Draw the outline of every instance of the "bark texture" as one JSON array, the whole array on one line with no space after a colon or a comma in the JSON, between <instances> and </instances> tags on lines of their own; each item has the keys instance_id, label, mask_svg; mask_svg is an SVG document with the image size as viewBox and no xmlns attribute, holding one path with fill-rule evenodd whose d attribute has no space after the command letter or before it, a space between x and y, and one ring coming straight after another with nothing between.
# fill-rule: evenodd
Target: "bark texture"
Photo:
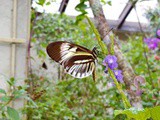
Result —
<instances>
[{"instance_id":1,"label":"bark texture","mask_svg":"<svg viewBox=\"0 0 160 120\"><path fill-rule=\"evenodd\" d=\"M117 56L118 60L119 67L123 72L124 80L127 90L130 100L132 105L136 107L142 107L140 102L141 100L139 96L138 98L133 90L131 90L135 76L134 72L132 68L125 58L121 50L120 49L119 45L115 43L114 47L115 55ZM101 36L101 38L105 43L107 47L110 47L110 35L114 33L110 32L108 35L108 33L110 30L110 28L106 20L102 9L102 5L101 5L99 0L89 0L89 3L91 8L94 15L94 19L95 19L96 26ZM116 39L115 41L117 41Z\"/></svg>"}]
</instances>

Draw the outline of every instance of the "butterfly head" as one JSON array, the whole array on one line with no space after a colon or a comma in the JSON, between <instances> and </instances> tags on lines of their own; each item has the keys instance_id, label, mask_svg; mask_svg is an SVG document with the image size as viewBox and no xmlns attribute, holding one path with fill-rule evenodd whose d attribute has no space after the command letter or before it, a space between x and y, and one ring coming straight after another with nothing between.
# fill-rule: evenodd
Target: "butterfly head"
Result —
<instances>
[{"instance_id":1,"label":"butterfly head","mask_svg":"<svg viewBox=\"0 0 160 120\"><path fill-rule=\"evenodd\" d=\"M92 52L95 58L97 58L97 56L99 52L97 49L97 47L94 47L92 50Z\"/></svg>"}]
</instances>

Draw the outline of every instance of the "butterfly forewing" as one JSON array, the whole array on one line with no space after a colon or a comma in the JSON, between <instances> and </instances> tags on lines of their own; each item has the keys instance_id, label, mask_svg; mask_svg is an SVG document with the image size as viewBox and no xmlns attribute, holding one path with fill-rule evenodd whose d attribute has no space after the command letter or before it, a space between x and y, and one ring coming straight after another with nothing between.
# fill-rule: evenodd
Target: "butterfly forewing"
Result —
<instances>
[{"instance_id":1,"label":"butterfly forewing","mask_svg":"<svg viewBox=\"0 0 160 120\"><path fill-rule=\"evenodd\" d=\"M47 48L47 52L50 57L54 60L62 65L68 74L72 75L74 77L79 78L83 78L88 76L92 74L92 73L95 68L96 57L94 53L93 55L93 51L91 51L81 46L67 42L59 41L58 42L54 42L48 45Z\"/></svg>"}]
</instances>

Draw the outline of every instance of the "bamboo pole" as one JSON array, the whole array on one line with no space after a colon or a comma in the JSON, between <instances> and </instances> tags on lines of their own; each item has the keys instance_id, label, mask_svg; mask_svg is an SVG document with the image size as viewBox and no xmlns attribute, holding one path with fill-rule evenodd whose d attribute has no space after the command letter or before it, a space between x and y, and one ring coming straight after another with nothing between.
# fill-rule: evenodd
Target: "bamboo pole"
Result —
<instances>
[{"instance_id":1,"label":"bamboo pole","mask_svg":"<svg viewBox=\"0 0 160 120\"><path fill-rule=\"evenodd\" d=\"M11 61L10 66L11 64L10 71L10 77L15 77L15 72L16 68L15 70L16 58L16 43L14 43L15 38L16 40L17 34L17 0L14 0L13 3L13 11L12 18L13 20L12 21L11 36L13 40L13 43L11 45ZM10 104L11 107L14 107L14 103L12 101ZM10 88L9 92L12 91L10 90L15 88Z\"/></svg>"},{"instance_id":2,"label":"bamboo pole","mask_svg":"<svg viewBox=\"0 0 160 120\"><path fill-rule=\"evenodd\" d=\"M11 34L13 39L13 41L13 43L15 39L16 39L17 35L17 0L14 0L13 3L13 17L12 26L12 30ZM12 42L11 49L11 74L10 72L11 77L15 77L15 71L16 57L16 44L14 43L13 44Z\"/></svg>"}]
</instances>

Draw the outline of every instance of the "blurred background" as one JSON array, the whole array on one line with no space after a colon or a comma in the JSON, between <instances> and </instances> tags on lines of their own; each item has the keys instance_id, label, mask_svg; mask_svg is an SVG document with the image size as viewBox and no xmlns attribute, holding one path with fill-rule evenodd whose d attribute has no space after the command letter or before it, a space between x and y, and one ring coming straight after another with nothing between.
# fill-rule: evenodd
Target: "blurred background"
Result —
<instances>
[{"instance_id":1,"label":"blurred background","mask_svg":"<svg viewBox=\"0 0 160 120\"><path fill-rule=\"evenodd\" d=\"M93 47L98 45L95 35L86 20L79 20L78 17L82 12L79 8L83 8L92 21L92 22L96 24L89 2L85 0L24 0L0 0L0 55L0 117L5 120L6 118L16 120L20 119L35 120L91 120L110 120L117 119L124 120L126 116L114 117L114 110L124 109L121 98L111 78L104 72L105 68L101 65L103 60L102 56L98 56L98 64L96 68L96 83L92 80L92 76L81 79L74 78L65 73L64 69L52 60L49 57L46 52L46 48L49 43L56 41L65 41L72 42L92 50ZM160 105L160 51L159 43L160 33L160 11L160 0L140 0L136 1L122 0L100 0L106 20L110 28L113 28L113 32L123 54L125 58L131 66L138 80L133 80L133 90L140 100L138 108L143 108L156 106ZM126 85L122 84L125 93L127 94ZM151 43L147 42L148 38L155 43Z\"/></svg>"}]
</instances>

